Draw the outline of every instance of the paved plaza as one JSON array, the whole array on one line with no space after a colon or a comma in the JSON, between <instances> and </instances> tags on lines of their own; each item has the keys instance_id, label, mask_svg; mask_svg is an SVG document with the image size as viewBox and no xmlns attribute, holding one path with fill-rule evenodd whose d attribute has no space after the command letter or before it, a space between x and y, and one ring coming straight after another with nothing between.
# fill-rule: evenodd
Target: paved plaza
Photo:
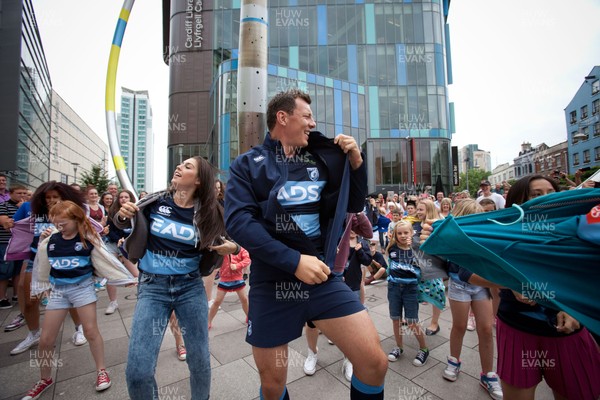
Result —
<instances>
[{"instance_id":1,"label":"paved plaza","mask_svg":"<svg viewBox=\"0 0 600 400\"><path fill-rule=\"evenodd\" d=\"M54 385L40 399L88 400L92 399L113 400L128 399L125 378L128 340L136 299L136 288L119 288L119 309L112 315L103 314L109 300L105 291L99 292L98 321L104 339L106 364L113 386L101 394L95 391L95 368L88 344L77 348L72 343L73 323L68 316L56 344L56 364L60 367L53 370ZM440 316L441 332L426 339L431 352L427 365L419 368L412 365L412 360L416 354L417 342L413 336L405 337L403 358L390 364L385 383L385 399L407 400L412 399L432 400L436 399L485 400L491 398L479 385L479 362L476 332L466 332L462 353L463 368L459 379L453 383L443 380L442 373L449 350L449 339L451 324L450 310L446 309ZM258 398L259 380L249 345L244 341L246 332L245 317L236 294L228 294L209 332L212 370L211 399L253 400ZM341 372L343 355L335 346L329 345L325 336L319 335L318 370L312 377L305 376L302 368L307 352L306 339L302 337L290 343L288 379L287 383L291 398L295 400L349 399L349 385ZM39 370L32 350L13 357L8 354L27 334L26 326L15 331L6 333L0 330L0 399L20 399L39 378ZM161 400L191 400L187 365L176 358L174 338L167 328L160 355L156 374ZM384 351L389 352L394 344L392 324L389 318L387 299L387 283L366 286L366 304L379 334ZM3 328L18 314L16 305L12 309L0 310L0 320ZM536 399L552 399L551 391L543 381L538 388ZM420 318L427 323L431 314L431 306L420 306Z\"/></svg>"}]
</instances>

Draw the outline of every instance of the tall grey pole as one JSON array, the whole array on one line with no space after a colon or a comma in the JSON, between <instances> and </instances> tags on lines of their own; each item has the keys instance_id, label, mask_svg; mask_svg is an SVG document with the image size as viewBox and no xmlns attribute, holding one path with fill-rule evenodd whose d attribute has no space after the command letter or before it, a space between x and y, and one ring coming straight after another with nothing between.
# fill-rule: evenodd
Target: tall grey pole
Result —
<instances>
[{"instance_id":1,"label":"tall grey pole","mask_svg":"<svg viewBox=\"0 0 600 400\"><path fill-rule=\"evenodd\" d=\"M240 153L246 152L252 147L260 143L266 130L267 92L267 66L268 0L242 0L240 11L239 51L237 89L237 108L239 143L239 149Z\"/></svg>"}]
</instances>

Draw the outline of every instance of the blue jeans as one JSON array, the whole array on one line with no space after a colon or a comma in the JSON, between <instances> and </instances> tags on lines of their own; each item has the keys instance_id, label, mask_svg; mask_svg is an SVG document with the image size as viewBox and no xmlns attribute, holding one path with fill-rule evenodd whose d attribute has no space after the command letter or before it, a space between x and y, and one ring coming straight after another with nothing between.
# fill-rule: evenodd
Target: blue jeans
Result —
<instances>
[{"instance_id":1,"label":"blue jeans","mask_svg":"<svg viewBox=\"0 0 600 400\"><path fill-rule=\"evenodd\" d=\"M208 308L204 286L199 271L181 275L158 275L141 272L139 276L138 298L133 319L126 372L126 377L129 395L134 400L159 399L158 387L154 376L159 352L165 331L169 329L168 322L171 312L175 311L187 351L187 362L190 373L192 399L201 400L209 398L211 378L211 372L208 333Z\"/></svg>"}]
</instances>

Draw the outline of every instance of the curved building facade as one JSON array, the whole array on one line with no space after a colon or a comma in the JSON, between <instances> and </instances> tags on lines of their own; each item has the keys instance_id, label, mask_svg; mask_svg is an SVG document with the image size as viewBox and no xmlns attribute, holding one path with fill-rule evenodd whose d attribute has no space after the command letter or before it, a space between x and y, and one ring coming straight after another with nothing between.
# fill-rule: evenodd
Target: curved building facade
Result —
<instances>
[{"instance_id":1,"label":"curved building facade","mask_svg":"<svg viewBox=\"0 0 600 400\"><path fill-rule=\"evenodd\" d=\"M331 137L338 133L353 135L367 154L370 190L405 190L413 185L422 186L435 184L439 175L447 192L451 189L450 145L452 120L447 95L447 86L451 81L447 18L450 0L383 3L366 0L319 1L311 0L273 0L268 2L268 96L291 87L301 88L310 94L318 129ZM181 153L185 156L200 154L224 171L240 152L237 122L237 75L239 46L240 0L164 0L165 59L171 67L169 146L171 168Z\"/></svg>"}]
</instances>

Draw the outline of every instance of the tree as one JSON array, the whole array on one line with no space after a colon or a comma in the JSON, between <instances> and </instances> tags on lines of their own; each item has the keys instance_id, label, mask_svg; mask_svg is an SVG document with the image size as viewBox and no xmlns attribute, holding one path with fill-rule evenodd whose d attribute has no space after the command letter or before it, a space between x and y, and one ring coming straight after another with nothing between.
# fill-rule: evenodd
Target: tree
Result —
<instances>
[{"instance_id":1,"label":"tree","mask_svg":"<svg viewBox=\"0 0 600 400\"><path fill-rule=\"evenodd\" d=\"M105 192L108 186L109 182L108 175L103 169L100 164L94 164L92 167L90 172L83 172L81 178L81 184L82 188L84 188L91 185L96 187L99 193L101 194Z\"/></svg>"},{"instance_id":2,"label":"tree","mask_svg":"<svg viewBox=\"0 0 600 400\"><path fill-rule=\"evenodd\" d=\"M492 173L478 168L473 168L468 170L468 175L469 191L471 198L475 198L476 194L479 189L480 184L482 180L488 180L489 175ZM454 192L459 192L467 189L467 174L461 172L460 177L460 184L454 188Z\"/></svg>"}]
</instances>

